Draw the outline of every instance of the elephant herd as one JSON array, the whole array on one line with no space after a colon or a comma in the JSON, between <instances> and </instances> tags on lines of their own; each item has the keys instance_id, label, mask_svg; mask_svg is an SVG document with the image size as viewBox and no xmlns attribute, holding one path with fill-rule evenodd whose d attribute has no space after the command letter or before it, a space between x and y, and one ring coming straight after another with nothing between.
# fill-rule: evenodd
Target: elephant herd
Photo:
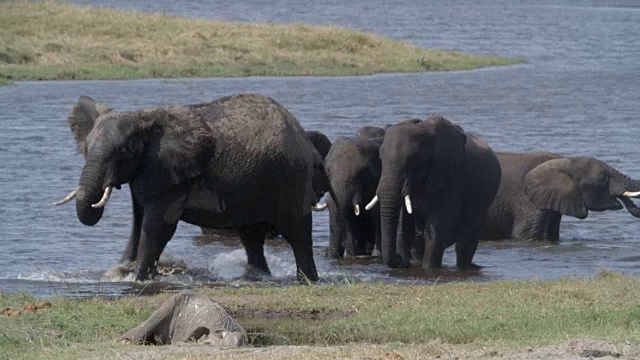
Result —
<instances>
[{"instance_id":1,"label":"elephant herd","mask_svg":"<svg viewBox=\"0 0 640 360\"><path fill-rule=\"evenodd\" d=\"M135 280L153 278L161 252L173 235L180 220L209 229L234 229L245 248L249 271L270 274L263 248L266 234L279 234L292 246L299 281L318 281L312 248L312 211L330 211L330 241L326 256L332 258L360 255L380 256L389 267L409 267L412 260L430 268L441 267L444 249L455 244L457 267L471 269L479 240L508 239L558 241L562 214L584 219L590 211L619 210L624 206L634 217L640 217L640 211L629 198L640 197L640 181L627 177L604 162L590 157L565 157L550 153L495 153L488 144L442 116L405 120L383 127L365 126L352 136L340 136L332 142L319 131L305 131L294 116L274 99L258 94L238 94L199 104L164 106L130 112L117 111L86 96L79 97L67 120L85 161L77 188L56 204L61 205L75 198L77 217L85 226L98 223L113 189L129 184L133 214L131 235L121 260L135 263Z\"/></svg>"}]
</instances>

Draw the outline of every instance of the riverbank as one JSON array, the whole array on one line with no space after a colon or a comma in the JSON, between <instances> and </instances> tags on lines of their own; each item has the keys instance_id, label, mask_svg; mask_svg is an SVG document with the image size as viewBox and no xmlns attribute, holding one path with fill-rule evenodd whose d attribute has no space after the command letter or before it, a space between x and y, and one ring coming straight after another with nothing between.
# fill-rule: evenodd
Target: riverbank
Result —
<instances>
[{"instance_id":1,"label":"riverbank","mask_svg":"<svg viewBox=\"0 0 640 360\"><path fill-rule=\"evenodd\" d=\"M592 279L565 279L553 281L512 281L485 283L453 283L422 286L406 286L371 283L278 287L258 283L247 286L197 290L210 295L230 312L250 333L251 348L226 352L229 357L247 359L282 356L290 358L368 357L384 359L385 353L393 352L407 359L421 352L427 357L489 358L555 348L585 347L600 346L598 350L616 352L625 356L638 350L640 342L640 279L609 273L604 273ZM87 300L51 299L52 307L10 317L0 315L0 357L15 359L50 358L122 358L126 354L173 358L204 358L216 350L194 346L141 347L113 344L113 340L148 317L170 294L132 297L114 300L94 299ZM41 301L28 296L4 294L0 299L0 308L22 309L25 303Z\"/></svg>"},{"instance_id":2,"label":"riverbank","mask_svg":"<svg viewBox=\"0 0 640 360\"><path fill-rule=\"evenodd\" d=\"M240 23L188 18L163 14L152 14L97 8L86 8L63 3L10 1L0 3L0 83L4 80L127 79L146 78L322 75L326 76L359 75L387 72L414 72L476 69L480 67L513 64L521 60L468 55L457 52L420 48L410 44L344 28L295 24Z\"/></svg>"}]
</instances>

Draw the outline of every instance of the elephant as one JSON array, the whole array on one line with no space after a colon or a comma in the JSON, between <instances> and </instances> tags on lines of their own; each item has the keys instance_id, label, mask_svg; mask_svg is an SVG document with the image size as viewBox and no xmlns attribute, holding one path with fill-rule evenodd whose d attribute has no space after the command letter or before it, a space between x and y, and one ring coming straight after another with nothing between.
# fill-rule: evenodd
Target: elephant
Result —
<instances>
[{"instance_id":1,"label":"elephant","mask_svg":"<svg viewBox=\"0 0 640 360\"><path fill-rule=\"evenodd\" d=\"M320 131L310 130L306 132L307 136L321 156L324 161L332 144L328 137ZM217 229L202 227L201 230L204 235L216 235L226 237L234 237L238 236L237 232L233 229ZM267 238L274 239L278 237L278 232L274 229L270 229L267 233ZM323 208L316 208L316 210L323 210Z\"/></svg>"},{"instance_id":2,"label":"elephant","mask_svg":"<svg viewBox=\"0 0 640 360\"><path fill-rule=\"evenodd\" d=\"M379 150L383 137L366 138L362 136L348 137L341 136L335 140L325 160L325 164L332 187L341 206L337 206L330 198L327 202L330 214L330 240L327 254L328 258L343 258L345 249L348 256L371 255L375 248L379 249L380 230L379 223L379 215L377 211L364 212L363 201L374 196L381 173L381 165L379 155Z\"/></svg>"},{"instance_id":3,"label":"elephant","mask_svg":"<svg viewBox=\"0 0 640 360\"><path fill-rule=\"evenodd\" d=\"M421 263L423 268L441 268L444 250L455 243L457 268L479 268L473 262L480 234L488 210L497 192L500 183L501 171L497 157L489 145L472 134L465 133L462 128L440 115L434 115L424 120L416 119L401 121L387 129L380 150L382 169L381 177L374 197L365 209L370 210L379 203L380 209L382 260L390 268L410 267L412 245L415 245L416 257ZM416 237L416 226L430 232L427 241L420 242L421 237Z\"/></svg>"},{"instance_id":4,"label":"elephant","mask_svg":"<svg viewBox=\"0 0 640 360\"><path fill-rule=\"evenodd\" d=\"M122 343L140 345L153 344L157 345L174 344L184 342L195 342L224 347L238 347L248 344L248 338L246 330L231 317L222 306L212 300L209 296L189 290L185 290L174 295L163 303L158 309L154 311L148 319L125 333L117 340Z\"/></svg>"},{"instance_id":5,"label":"elephant","mask_svg":"<svg viewBox=\"0 0 640 360\"><path fill-rule=\"evenodd\" d=\"M496 153L502 169L502 177L497 195L488 212L486 227L481 239L486 240L519 239L555 242L559 241L559 231L562 214L582 219L587 217L589 211L621 210L620 200L633 217L640 217L640 211L629 198L640 197L640 180L631 179L606 163L593 157L564 157L558 154L546 152L516 153Z\"/></svg>"},{"instance_id":6,"label":"elephant","mask_svg":"<svg viewBox=\"0 0 640 360\"><path fill-rule=\"evenodd\" d=\"M246 252L249 270L270 274L263 250L265 233L274 227L287 240L293 250L299 281L317 281L318 277L312 250L311 226L311 211L330 186L322 159L296 119L288 110L271 98L257 94L238 94L199 104L164 106L130 112L107 111L90 97L80 97L68 120L75 138L86 161L81 173L78 187L56 205L76 199L76 214L81 223L91 226L100 220L112 190L128 182L131 192L133 211L133 224L130 238L121 260L136 262L135 279L140 281L153 278L156 263L167 243L172 237L180 220L199 226L237 229Z\"/></svg>"}]
</instances>

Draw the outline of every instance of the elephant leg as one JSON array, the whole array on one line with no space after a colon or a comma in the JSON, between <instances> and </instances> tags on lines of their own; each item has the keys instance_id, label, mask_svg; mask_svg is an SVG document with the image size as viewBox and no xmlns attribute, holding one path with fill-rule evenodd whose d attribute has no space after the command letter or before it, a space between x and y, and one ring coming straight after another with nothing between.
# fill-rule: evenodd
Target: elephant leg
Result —
<instances>
[{"instance_id":1,"label":"elephant leg","mask_svg":"<svg viewBox=\"0 0 640 360\"><path fill-rule=\"evenodd\" d=\"M157 263L166 245L174 234L177 227L177 221L173 222L167 222L161 217L151 215L154 213L150 213L145 216L142 223L142 228L140 240L137 252L136 269L136 281L142 281L147 280L149 276L154 277Z\"/></svg>"},{"instance_id":2,"label":"elephant leg","mask_svg":"<svg viewBox=\"0 0 640 360\"><path fill-rule=\"evenodd\" d=\"M512 238L530 241L559 241L559 233L561 217L560 213L550 210L534 210L520 214L514 218L514 221L512 233Z\"/></svg>"},{"instance_id":3,"label":"elephant leg","mask_svg":"<svg viewBox=\"0 0 640 360\"><path fill-rule=\"evenodd\" d=\"M434 239L430 239L425 243L423 259L423 268L442 268L442 261L445 248L444 244Z\"/></svg>"},{"instance_id":4,"label":"elephant leg","mask_svg":"<svg viewBox=\"0 0 640 360\"><path fill-rule=\"evenodd\" d=\"M360 218L356 219L350 219L349 231L353 256L365 255L366 253L367 242L370 235L367 228L366 220Z\"/></svg>"},{"instance_id":5,"label":"elephant leg","mask_svg":"<svg viewBox=\"0 0 640 360\"><path fill-rule=\"evenodd\" d=\"M357 231L358 231L357 227L350 218L349 220L345 220L346 225L344 240L344 246L346 251L346 255L352 257L357 255L355 243L356 241L356 237L358 236Z\"/></svg>"},{"instance_id":6,"label":"elephant leg","mask_svg":"<svg viewBox=\"0 0 640 360\"><path fill-rule=\"evenodd\" d=\"M374 221L375 225L375 229L374 248L371 254L371 256L376 257L381 257L381 226L379 213L375 212L375 219Z\"/></svg>"},{"instance_id":7,"label":"elephant leg","mask_svg":"<svg viewBox=\"0 0 640 360\"><path fill-rule=\"evenodd\" d=\"M434 220L432 236L425 243L423 259L423 268L442 268L442 263L443 255L447 245L453 243L453 236L455 225L455 220L450 214L438 214Z\"/></svg>"},{"instance_id":8,"label":"elephant leg","mask_svg":"<svg viewBox=\"0 0 640 360\"><path fill-rule=\"evenodd\" d=\"M560 226L562 215L561 213L549 210L549 213L547 219L546 236L546 240L549 241L558 242L560 239L559 234L560 230Z\"/></svg>"},{"instance_id":9,"label":"elephant leg","mask_svg":"<svg viewBox=\"0 0 640 360\"><path fill-rule=\"evenodd\" d=\"M364 255L371 255L374 250L376 242L376 229L375 220L371 216L367 216L364 220L365 235L364 237L362 246Z\"/></svg>"},{"instance_id":10,"label":"elephant leg","mask_svg":"<svg viewBox=\"0 0 640 360\"><path fill-rule=\"evenodd\" d=\"M141 229L141 234L137 252L136 263L136 280L143 281L154 275L157 263L166 245L175 233L179 219L181 218L186 196L180 191L176 191L172 193L167 193L147 200L144 207Z\"/></svg>"},{"instance_id":11,"label":"elephant leg","mask_svg":"<svg viewBox=\"0 0 640 360\"><path fill-rule=\"evenodd\" d=\"M459 269L476 269L481 268L473 263L473 258L477 249L479 241L479 228L476 226L468 231L463 231L455 245L456 255L456 264Z\"/></svg>"},{"instance_id":12,"label":"elephant leg","mask_svg":"<svg viewBox=\"0 0 640 360\"><path fill-rule=\"evenodd\" d=\"M266 232L262 226L254 226L238 229L238 234L245 249L246 255L247 255L248 269L249 274L252 275L257 272L267 275L271 275L264 253L264 244Z\"/></svg>"},{"instance_id":13,"label":"elephant leg","mask_svg":"<svg viewBox=\"0 0 640 360\"><path fill-rule=\"evenodd\" d=\"M536 214L535 221L535 225L538 231L538 235L534 240L558 242L559 238L560 225L562 214L558 212L551 210L539 210Z\"/></svg>"},{"instance_id":14,"label":"elephant leg","mask_svg":"<svg viewBox=\"0 0 640 360\"><path fill-rule=\"evenodd\" d=\"M142 228L142 224L144 212L144 208L139 204L139 202L134 195L132 190L133 220L132 229L128 243L126 248L121 258L120 262L133 262L136 260L140 239Z\"/></svg>"},{"instance_id":15,"label":"elephant leg","mask_svg":"<svg viewBox=\"0 0 640 360\"><path fill-rule=\"evenodd\" d=\"M430 225L426 221L426 215L416 213L415 217L415 238L413 247L415 259L421 263L422 263L424 257L425 245L428 240L431 236L430 231Z\"/></svg>"},{"instance_id":16,"label":"elephant leg","mask_svg":"<svg viewBox=\"0 0 640 360\"><path fill-rule=\"evenodd\" d=\"M314 282L318 280L318 276L315 263L313 256L312 235L312 223L311 214L303 216L300 220L294 221L290 221L285 224L281 224L279 228L282 229L281 233L292 248L296 262L297 270L297 277L300 282L304 283L308 281Z\"/></svg>"}]
</instances>

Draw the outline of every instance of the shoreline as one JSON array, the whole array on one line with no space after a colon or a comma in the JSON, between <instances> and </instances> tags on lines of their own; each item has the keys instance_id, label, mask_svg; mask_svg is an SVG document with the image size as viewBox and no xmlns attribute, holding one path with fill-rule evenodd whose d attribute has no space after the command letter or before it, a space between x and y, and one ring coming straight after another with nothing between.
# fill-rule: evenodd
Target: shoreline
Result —
<instances>
[{"instance_id":1,"label":"shoreline","mask_svg":"<svg viewBox=\"0 0 640 360\"><path fill-rule=\"evenodd\" d=\"M152 78L168 78L274 76L358 76L385 73L399 73L465 70L522 63L523 59L508 59L499 57L467 55L457 51L449 51L419 47L412 44L342 27L298 24L246 23L191 18L155 13L143 13L103 8L90 8L53 2L37 3L11 1L0 4L0 23L6 24L0 31L4 43L0 43L0 82L34 80L118 80Z\"/></svg>"}]
</instances>

